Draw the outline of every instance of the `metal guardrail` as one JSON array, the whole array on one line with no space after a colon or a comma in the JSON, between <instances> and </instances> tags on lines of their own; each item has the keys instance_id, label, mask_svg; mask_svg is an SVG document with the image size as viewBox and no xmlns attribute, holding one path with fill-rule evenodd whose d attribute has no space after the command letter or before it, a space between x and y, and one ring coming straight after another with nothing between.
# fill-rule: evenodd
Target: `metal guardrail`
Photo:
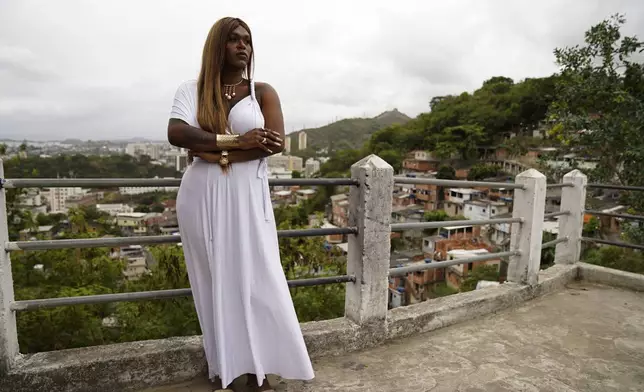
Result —
<instances>
[{"instance_id":1,"label":"metal guardrail","mask_svg":"<svg viewBox=\"0 0 644 392\"><path fill-rule=\"evenodd\" d=\"M591 215L596 216L600 216L618 218L629 220L631 220L644 221L644 216L642 215L621 214L604 212L600 211L592 210L585 210L585 213Z\"/></svg>"},{"instance_id":2,"label":"metal guardrail","mask_svg":"<svg viewBox=\"0 0 644 392\"><path fill-rule=\"evenodd\" d=\"M499 219L475 220L461 220L447 221L425 222L401 223L395 223L391 224L391 231L394 232L408 230L433 229L454 226L469 226L493 224L512 223L522 223L524 218L501 218Z\"/></svg>"},{"instance_id":3,"label":"metal guardrail","mask_svg":"<svg viewBox=\"0 0 644 392\"><path fill-rule=\"evenodd\" d=\"M504 188L509 189L525 189L524 185L515 183L493 182L476 181L456 180L450 180L427 178L420 178L396 176L394 179L394 184L420 184L441 186L448 187L467 188L482 187L494 189Z\"/></svg>"},{"instance_id":4,"label":"metal guardrail","mask_svg":"<svg viewBox=\"0 0 644 392\"><path fill-rule=\"evenodd\" d=\"M409 273L419 272L427 270L447 267L455 265L465 264L496 259L504 257L516 256L522 254L518 251L510 251L506 252L502 252L481 255L467 258L444 261L432 262L428 263L420 262L416 264L405 267L391 268L389 270L389 276L392 277L405 275Z\"/></svg>"},{"instance_id":5,"label":"metal guardrail","mask_svg":"<svg viewBox=\"0 0 644 392\"><path fill-rule=\"evenodd\" d=\"M23 241L7 242L5 246L5 251L31 250L29 251L75 248L86 248L107 247L137 245L169 244L182 242L180 235L160 235L158 236L114 237L107 237L88 239L37 240L31 241ZM284 238L307 237L332 235L337 234L357 234L357 228L353 227L334 228L295 229L291 230L278 230L278 238Z\"/></svg>"},{"instance_id":6,"label":"metal guardrail","mask_svg":"<svg viewBox=\"0 0 644 392\"><path fill-rule=\"evenodd\" d=\"M636 191L640 191L644 192L644 186L630 186L611 184L587 184L587 188L596 189L611 189L615 190Z\"/></svg>"},{"instance_id":7,"label":"metal guardrail","mask_svg":"<svg viewBox=\"0 0 644 392\"><path fill-rule=\"evenodd\" d=\"M618 247L634 249L639 250L644 250L644 245L634 244L623 242L616 241L612 241L600 239L588 237L583 237L580 239L584 242L598 244L609 245Z\"/></svg>"},{"instance_id":8,"label":"metal guardrail","mask_svg":"<svg viewBox=\"0 0 644 392\"><path fill-rule=\"evenodd\" d=\"M156 179L140 178L119 179L115 178L91 179L92 178L56 179L35 178L33 179L2 179L0 185L4 188L35 188L44 187L48 188L59 187L76 187L99 188L130 187L150 187L159 186L178 187L181 182L181 178L160 178ZM300 178L298 179L269 179L269 185L274 186L291 186L296 185L307 186L326 185L339 186L343 185L348 186L359 186L359 180L348 178Z\"/></svg>"},{"instance_id":9,"label":"metal guardrail","mask_svg":"<svg viewBox=\"0 0 644 392\"><path fill-rule=\"evenodd\" d=\"M542 250L545 249L555 246L560 243L566 242L570 239L568 237L564 237L562 238L558 238L554 240L543 243L541 247Z\"/></svg>"},{"instance_id":10,"label":"metal guardrail","mask_svg":"<svg viewBox=\"0 0 644 392\"><path fill-rule=\"evenodd\" d=\"M553 218L559 216L565 215L569 215L570 213L570 211L560 211L556 212L548 213L544 214L544 219Z\"/></svg>"},{"instance_id":11,"label":"metal guardrail","mask_svg":"<svg viewBox=\"0 0 644 392\"><path fill-rule=\"evenodd\" d=\"M11 304L12 311L30 311L47 308L77 305L93 305L105 303L123 302L145 300L153 300L192 296L192 291L189 287L184 289L178 289L138 292L134 292L110 294L70 297L54 298L30 300L16 301ZM356 281L355 276L351 275L336 276L291 280L288 281L288 287L308 287L312 286L352 282Z\"/></svg>"},{"instance_id":12,"label":"metal guardrail","mask_svg":"<svg viewBox=\"0 0 644 392\"><path fill-rule=\"evenodd\" d=\"M574 184L572 183L554 183L552 184L547 184L547 188L552 189L562 188L567 187L574 187Z\"/></svg>"}]
</instances>

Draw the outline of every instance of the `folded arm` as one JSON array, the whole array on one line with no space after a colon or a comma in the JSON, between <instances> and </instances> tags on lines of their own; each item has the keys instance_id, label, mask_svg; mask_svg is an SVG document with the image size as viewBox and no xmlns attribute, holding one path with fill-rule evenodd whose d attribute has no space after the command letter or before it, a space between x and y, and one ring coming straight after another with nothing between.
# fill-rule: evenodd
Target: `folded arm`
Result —
<instances>
[{"instance_id":1,"label":"folded arm","mask_svg":"<svg viewBox=\"0 0 644 392\"><path fill-rule=\"evenodd\" d=\"M265 128L275 133L279 141L279 146L266 146L269 148L263 149L258 148L230 150L228 157L230 164L255 160L267 157L282 152L284 148L284 141L285 134L283 116L279 96L271 85L264 83L257 83L256 86L259 94L261 94L261 108L265 121ZM205 153L194 150L195 155L209 162L218 163L221 157L219 153L220 149L215 149Z\"/></svg>"},{"instance_id":2,"label":"folded arm","mask_svg":"<svg viewBox=\"0 0 644 392\"><path fill-rule=\"evenodd\" d=\"M270 155L266 151L258 149L254 149L252 150L234 150L229 152L228 159L230 164L250 161L260 159L266 157ZM217 152L195 152L194 155L211 163L216 163L218 164L221 158L221 153Z\"/></svg>"},{"instance_id":3,"label":"folded arm","mask_svg":"<svg viewBox=\"0 0 644 392\"><path fill-rule=\"evenodd\" d=\"M181 119L170 118L168 126L168 141L175 146L185 148L194 152L220 151L220 149L217 145L217 135L189 125Z\"/></svg>"}]
</instances>

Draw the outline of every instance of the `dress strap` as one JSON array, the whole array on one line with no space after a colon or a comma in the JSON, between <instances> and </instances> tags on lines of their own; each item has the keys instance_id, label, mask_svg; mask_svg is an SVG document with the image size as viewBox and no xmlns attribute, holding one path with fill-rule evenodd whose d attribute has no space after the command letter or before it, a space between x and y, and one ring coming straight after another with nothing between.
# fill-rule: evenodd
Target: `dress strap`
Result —
<instances>
[{"instance_id":1,"label":"dress strap","mask_svg":"<svg viewBox=\"0 0 644 392\"><path fill-rule=\"evenodd\" d=\"M251 79L249 80L250 84L250 93L251 99L256 101L255 86L254 81Z\"/></svg>"}]
</instances>

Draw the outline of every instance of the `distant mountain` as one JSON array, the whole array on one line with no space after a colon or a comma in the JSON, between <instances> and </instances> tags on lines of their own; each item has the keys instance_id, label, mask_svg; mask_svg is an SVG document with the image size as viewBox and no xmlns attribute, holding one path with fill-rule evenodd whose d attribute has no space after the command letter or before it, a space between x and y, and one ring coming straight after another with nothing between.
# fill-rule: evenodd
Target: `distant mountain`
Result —
<instances>
[{"instance_id":1,"label":"distant mountain","mask_svg":"<svg viewBox=\"0 0 644 392\"><path fill-rule=\"evenodd\" d=\"M307 149L312 149L317 150L326 148L333 151L348 148L359 148L365 143L374 132L394 124L403 124L411 120L411 118L395 109L384 112L377 116L372 118L357 118L345 119L317 128L305 129L290 133L291 141L291 151L296 153L299 149L298 140L300 132L306 132L307 136Z\"/></svg>"}]
</instances>

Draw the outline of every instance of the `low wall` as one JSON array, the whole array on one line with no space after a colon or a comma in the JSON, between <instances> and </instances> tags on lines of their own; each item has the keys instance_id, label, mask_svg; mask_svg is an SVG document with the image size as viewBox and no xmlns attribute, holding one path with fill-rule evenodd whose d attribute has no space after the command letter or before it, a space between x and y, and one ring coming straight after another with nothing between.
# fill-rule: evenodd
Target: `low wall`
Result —
<instances>
[{"instance_id":1,"label":"low wall","mask_svg":"<svg viewBox=\"0 0 644 392\"><path fill-rule=\"evenodd\" d=\"M589 282L624 288L635 291L644 291L644 275L616 270L591 264L581 262L577 264L579 268L579 277L584 280Z\"/></svg>"},{"instance_id":2,"label":"low wall","mask_svg":"<svg viewBox=\"0 0 644 392\"><path fill-rule=\"evenodd\" d=\"M19 358L11 372L0 379L0 391L23 392L45 391L50 392L81 392L90 391L113 392L134 391L170 383L179 383L206 374L206 365L200 337L178 337L167 339L117 344L26 355ZM302 324L302 329L311 357L335 355L376 346L387 340L430 331L514 306L531 299L564 288L567 283L577 278L579 265L556 265L540 273L538 285L532 286L520 286L508 283L497 286L428 301L415 305L393 309L389 312L387 322L374 325L358 325L345 318Z\"/></svg>"}]
</instances>

